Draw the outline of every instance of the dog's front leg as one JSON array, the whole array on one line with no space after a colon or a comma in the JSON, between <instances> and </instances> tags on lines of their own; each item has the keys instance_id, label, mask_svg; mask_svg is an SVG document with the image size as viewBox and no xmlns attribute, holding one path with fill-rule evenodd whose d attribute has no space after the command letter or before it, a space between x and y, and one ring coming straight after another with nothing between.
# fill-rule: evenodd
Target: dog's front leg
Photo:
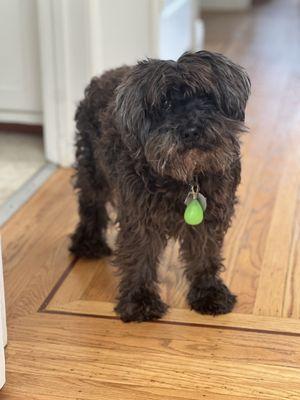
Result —
<instances>
[{"instance_id":1,"label":"dog's front leg","mask_svg":"<svg viewBox=\"0 0 300 400\"><path fill-rule=\"evenodd\" d=\"M217 315L231 312L236 301L236 296L231 293L218 274L223 268L221 252L224 234L218 227L208 224L204 224L198 227L185 226L181 236L181 255L185 265L186 276L190 284L187 300L191 308L200 313L205 314Z\"/></svg>"},{"instance_id":2,"label":"dog's front leg","mask_svg":"<svg viewBox=\"0 0 300 400\"><path fill-rule=\"evenodd\" d=\"M124 322L136 321L140 322L158 319L163 316L167 309L167 305L163 303L158 293L157 272L158 259L161 252L166 243L165 239L160 234L151 224L148 219L147 224L143 222L143 218L135 218L132 215L131 219L127 218L122 218L120 225L120 229L117 240L117 244L116 255L114 263L119 269L121 276L119 291L118 303L115 310Z\"/></svg>"}]
</instances>

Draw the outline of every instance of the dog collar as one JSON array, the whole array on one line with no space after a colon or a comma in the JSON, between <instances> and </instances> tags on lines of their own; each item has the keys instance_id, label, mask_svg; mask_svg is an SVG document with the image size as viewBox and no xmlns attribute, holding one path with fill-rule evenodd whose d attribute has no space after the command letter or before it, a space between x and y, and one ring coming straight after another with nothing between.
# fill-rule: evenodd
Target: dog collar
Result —
<instances>
[{"instance_id":1,"label":"dog collar","mask_svg":"<svg viewBox=\"0 0 300 400\"><path fill-rule=\"evenodd\" d=\"M200 191L198 183L190 185L190 189L184 202L186 207L184 214L184 218L185 222L189 225L194 225L192 226L199 225L203 221L204 217L204 213L207 206L207 202L205 197Z\"/></svg>"}]
</instances>

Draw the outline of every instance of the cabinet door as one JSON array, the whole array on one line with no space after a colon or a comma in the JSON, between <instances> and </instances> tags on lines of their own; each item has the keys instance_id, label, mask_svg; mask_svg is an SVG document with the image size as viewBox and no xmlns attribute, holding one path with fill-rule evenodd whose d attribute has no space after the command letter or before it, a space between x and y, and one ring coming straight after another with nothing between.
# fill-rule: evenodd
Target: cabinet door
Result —
<instances>
[{"instance_id":1,"label":"cabinet door","mask_svg":"<svg viewBox=\"0 0 300 400\"><path fill-rule=\"evenodd\" d=\"M42 119L42 112L40 78L39 55L37 5L35 0L1 0L0 5L0 47L1 51L0 76L0 122L7 122L41 123Z\"/></svg>"}]
</instances>

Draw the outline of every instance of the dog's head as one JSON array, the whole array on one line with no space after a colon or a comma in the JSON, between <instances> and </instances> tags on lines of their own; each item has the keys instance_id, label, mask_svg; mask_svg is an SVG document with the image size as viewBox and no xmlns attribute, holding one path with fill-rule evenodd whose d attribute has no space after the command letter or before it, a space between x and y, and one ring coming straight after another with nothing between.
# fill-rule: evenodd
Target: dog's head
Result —
<instances>
[{"instance_id":1,"label":"dog's head","mask_svg":"<svg viewBox=\"0 0 300 400\"><path fill-rule=\"evenodd\" d=\"M238 134L244 130L244 112L250 89L250 81L243 68L235 64L222 55L205 51L194 53L185 53L177 61L149 60L143 61L134 66L117 90L116 103L116 113L121 129L123 141L135 157L139 157L143 154L147 161L158 174L189 182L195 174L207 171L224 171L237 155L239 146Z\"/></svg>"}]
</instances>

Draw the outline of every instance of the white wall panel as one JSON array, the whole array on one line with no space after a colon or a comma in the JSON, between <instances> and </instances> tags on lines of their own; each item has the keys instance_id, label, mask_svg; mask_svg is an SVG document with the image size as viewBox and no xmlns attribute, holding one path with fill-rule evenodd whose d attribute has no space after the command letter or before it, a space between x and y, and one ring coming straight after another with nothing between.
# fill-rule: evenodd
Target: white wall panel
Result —
<instances>
[{"instance_id":1,"label":"white wall panel","mask_svg":"<svg viewBox=\"0 0 300 400\"><path fill-rule=\"evenodd\" d=\"M40 73L39 56L37 14L36 4L35 0L0 0L0 47L1 51L0 74L0 121L30 122L34 123L41 122L41 114L42 110L41 99Z\"/></svg>"}]
</instances>

